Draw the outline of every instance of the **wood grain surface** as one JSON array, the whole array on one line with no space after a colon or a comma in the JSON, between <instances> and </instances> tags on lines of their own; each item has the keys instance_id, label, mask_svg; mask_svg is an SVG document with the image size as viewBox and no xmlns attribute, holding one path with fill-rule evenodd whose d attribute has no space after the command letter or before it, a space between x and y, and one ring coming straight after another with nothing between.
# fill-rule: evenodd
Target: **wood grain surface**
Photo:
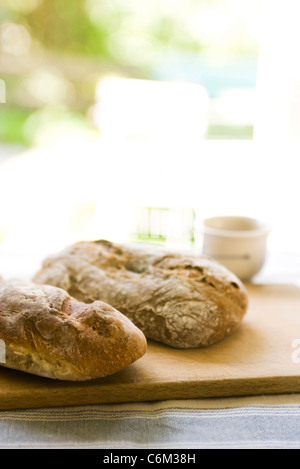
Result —
<instances>
[{"instance_id":1,"label":"wood grain surface","mask_svg":"<svg viewBox=\"0 0 300 469\"><path fill-rule=\"evenodd\" d=\"M9 409L125 402L194 398L235 396L300 392L300 363L292 359L292 355L296 350L293 346L294 339L300 339L300 289L292 285L254 285L246 284L250 299L249 310L240 328L228 338L208 348L184 350L174 349L167 346L149 341L147 354L136 362L120 372L109 377L80 383L57 381L3 368L0 369L0 410Z\"/></svg>"}]
</instances>

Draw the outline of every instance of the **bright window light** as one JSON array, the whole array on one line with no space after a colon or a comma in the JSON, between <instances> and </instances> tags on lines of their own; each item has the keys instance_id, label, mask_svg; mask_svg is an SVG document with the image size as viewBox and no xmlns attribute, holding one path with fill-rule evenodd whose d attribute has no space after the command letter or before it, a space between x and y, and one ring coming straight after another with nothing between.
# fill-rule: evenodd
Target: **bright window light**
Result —
<instances>
[{"instance_id":1,"label":"bright window light","mask_svg":"<svg viewBox=\"0 0 300 469\"><path fill-rule=\"evenodd\" d=\"M187 141L199 142L207 130L209 103L209 97L205 88L196 84L172 82L174 83L155 81L112 77L108 77L100 81L96 93L98 105L95 112L95 118L99 125L102 138L111 138L115 140L122 139L160 141Z\"/></svg>"}]
</instances>

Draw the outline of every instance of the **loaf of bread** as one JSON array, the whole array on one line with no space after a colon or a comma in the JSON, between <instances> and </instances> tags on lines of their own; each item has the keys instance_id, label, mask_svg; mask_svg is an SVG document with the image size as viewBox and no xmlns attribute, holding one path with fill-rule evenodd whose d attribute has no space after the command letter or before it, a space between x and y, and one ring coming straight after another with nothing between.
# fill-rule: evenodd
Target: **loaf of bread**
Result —
<instances>
[{"instance_id":1,"label":"loaf of bread","mask_svg":"<svg viewBox=\"0 0 300 469\"><path fill-rule=\"evenodd\" d=\"M100 301L97 301L87 305L69 296L69 294L60 288L12 280L8 281L0 280L0 338L5 345L5 361L1 365L10 368L50 378L62 380L81 381L106 376L114 373L129 365L141 357L146 351L146 339L142 332L126 317L112 307Z\"/></svg>"},{"instance_id":2,"label":"loaf of bread","mask_svg":"<svg viewBox=\"0 0 300 469\"><path fill-rule=\"evenodd\" d=\"M65 289L71 296L87 303L97 300L101 300L115 307L130 319L149 338L177 348L193 348L211 345L232 333L240 324L247 310L248 298L246 288L237 277L214 260L198 255L169 252L147 247L120 245L105 240L78 242L44 261L40 271L34 277L34 282L50 284Z\"/></svg>"}]
</instances>

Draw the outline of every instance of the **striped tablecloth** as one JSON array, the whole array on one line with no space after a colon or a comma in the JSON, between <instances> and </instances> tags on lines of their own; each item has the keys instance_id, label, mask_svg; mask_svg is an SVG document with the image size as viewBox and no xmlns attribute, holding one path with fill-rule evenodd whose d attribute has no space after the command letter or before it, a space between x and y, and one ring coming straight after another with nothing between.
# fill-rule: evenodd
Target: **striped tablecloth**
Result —
<instances>
[{"instance_id":1,"label":"striped tablecloth","mask_svg":"<svg viewBox=\"0 0 300 469\"><path fill-rule=\"evenodd\" d=\"M6 411L0 412L0 447L14 449L74 449L190 449L221 449L256 448L293 449L300 448L300 393L289 395L244 397L240 398L205 399L110 405L100 405L33 409Z\"/></svg>"}]
</instances>

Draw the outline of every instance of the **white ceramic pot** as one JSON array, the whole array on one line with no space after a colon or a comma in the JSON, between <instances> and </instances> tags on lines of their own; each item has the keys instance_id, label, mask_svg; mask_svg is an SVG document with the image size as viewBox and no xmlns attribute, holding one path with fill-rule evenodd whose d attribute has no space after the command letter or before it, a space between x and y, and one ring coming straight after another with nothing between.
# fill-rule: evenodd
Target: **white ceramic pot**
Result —
<instances>
[{"instance_id":1,"label":"white ceramic pot","mask_svg":"<svg viewBox=\"0 0 300 469\"><path fill-rule=\"evenodd\" d=\"M265 260L267 249L267 240L270 230L268 225L256 219L247 217L235 216L216 216L204 220L203 225L203 254L217 260L243 281L249 280L261 270Z\"/></svg>"}]
</instances>

